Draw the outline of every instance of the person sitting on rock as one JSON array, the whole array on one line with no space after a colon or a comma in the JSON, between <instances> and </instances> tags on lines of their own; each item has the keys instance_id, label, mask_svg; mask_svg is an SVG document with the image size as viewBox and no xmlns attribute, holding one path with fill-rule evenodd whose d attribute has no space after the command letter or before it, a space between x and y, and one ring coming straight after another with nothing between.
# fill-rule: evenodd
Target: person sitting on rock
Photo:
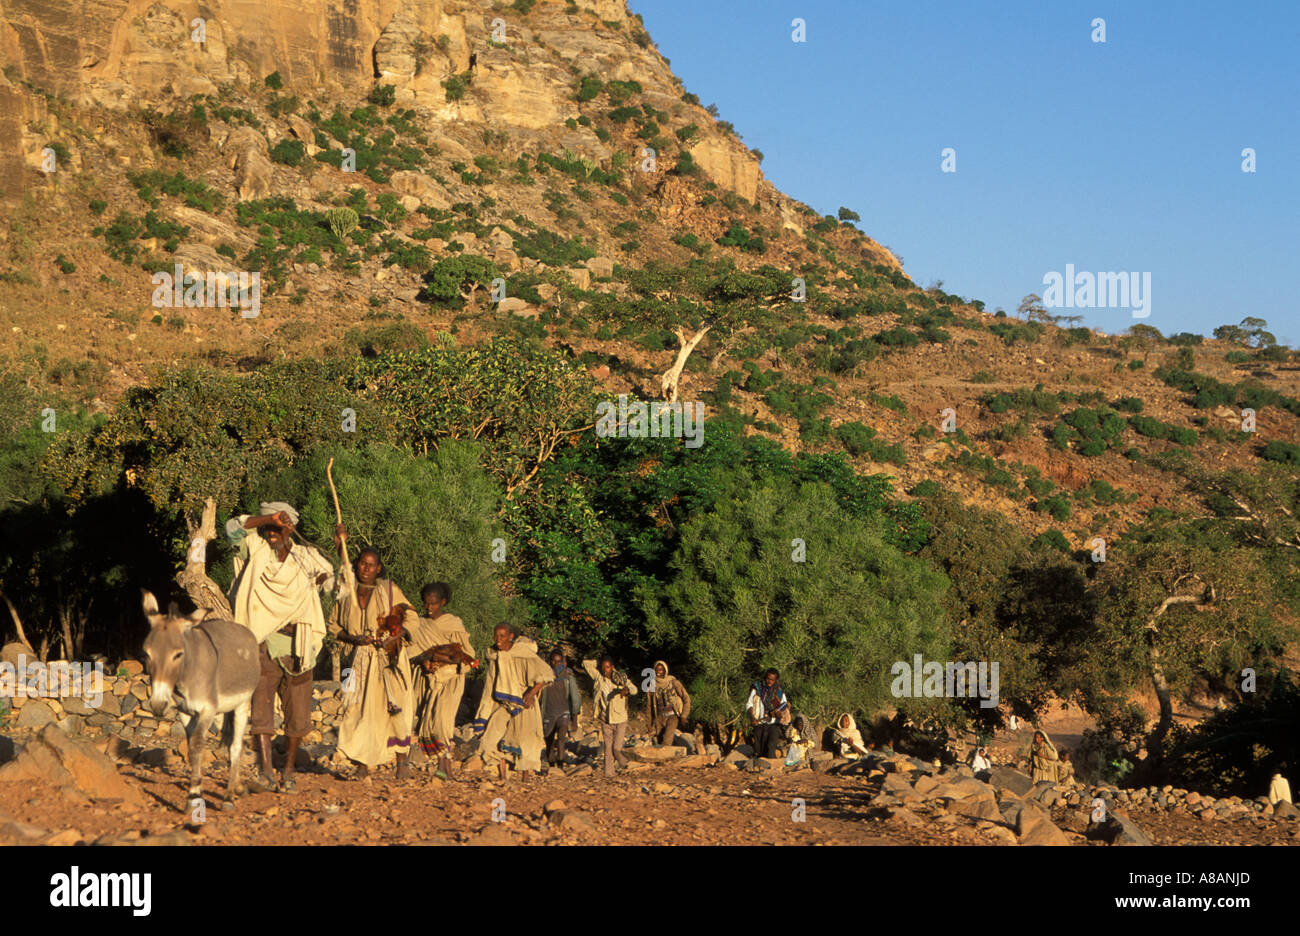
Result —
<instances>
[{"instance_id":1,"label":"person sitting on rock","mask_svg":"<svg viewBox=\"0 0 1300 936\"><path fill-rule=\"evenodd\" d=\"M1033 783L1046 782L1055 783L1057 779L1057 769L1059 758L1057 751L1045 732L1035 729L1030 751L1031 779Z\"/></svg>"},{"instance_id":2,"label":"person sitting on rock","mask_svg":"<svg viewBox=\"0 0 1300 936\"><path fill-rule=\"evenodd\" d=\"M854 760L864 756L868 753L860 731L851 713L846 712L841 714L832 730L832 741L834 745L834 753L847 759Z\"/></svg>"},{"instance_id":3,"label":"person sitting on rock","mask_svg":"<svg viewBox=\"0 0 1300 936\"><path fill-rule=\"evenodd\" d=\"M766 671L761 679L753 683L746 705L754 731L754 757L773 758L778 757L778 748L782 733L782 726L790 722L790 702L780 685L778 669L771 668Z\"/></svg>"},{"instance_id":4,"label":"person sitting on rock","mask_svg":"<svg viewBox=\"0 0 1300 936\"><path fill-rule=\"evenodd\" d=\"M1288 781L1280 772L1276 772L1271 779L1268 795L1269 804L1275 806L1280 802L1292 803L1291 789Z\"/></svg>"},{"instance_id":5,"label":"person sitting on rock","mask_svg":"<svg viewBox=\"0 0 1300 936\"><path fill-rule=\"evenodd\" d=\"M1070 759L1070 754L1068 750L1063 748L1059 753L1060 758L1057 769L1057 783L1072 786L1075 784L1074 767Z\"/></svg>"},{"instance_id":6,"label":"person sitting on rock","mask_svg":"<svg viewBox=\"0 0 1300 936\"><path fill-rule=\"evenodd\" d=\"M794 716L790 729L789 746L785 762L786 767L794 767L806 762L813 745L814 727L806 715L801 714Z\"/></svg>"},{"instance_id":7,"label":"person sitting on rock","mask_svg":"<svg viewBox=\"0 0 1300 936\"><path fill-rule=\"evenodd\" d=\"M991 763L984 747L977 747L970 760L970 766L976 778L987 783L991 775Z\"/></svg>"}]
</instances>

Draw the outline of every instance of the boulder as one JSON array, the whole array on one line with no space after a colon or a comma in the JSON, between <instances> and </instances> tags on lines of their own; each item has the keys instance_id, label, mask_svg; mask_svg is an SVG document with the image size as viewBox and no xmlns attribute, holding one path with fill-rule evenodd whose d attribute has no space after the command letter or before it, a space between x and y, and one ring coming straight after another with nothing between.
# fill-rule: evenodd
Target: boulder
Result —
<instances>
[{"instance_id":1,"label":"boulder","mask_svg":"<svg viewBox=\"0 0 1300 936\"><path fill-rule=\"evenodd\" d=\"M582 290L586 290L590 288L591 278L591 271L585 268L568 268L565 271L577 288Z\"/></svg>"},{"instance_id":2,"label":"boulder","mask_svg":"<svg viewBox=\"0 0 1300 936\"><path fill-rule=\"evenodd\" d=\"M674 762L674 766L698 768L707 767L717 762L718 757L706 754L688 754L687 756L679 758Z\"/></svg>"},{"instance_id":3,"label":"boulder","mask_svg":"<svg viewBox=\"0 0 1300 936\"><path fill-rule=\"evenodd\" d=\"M311 125L308 121L301 117L296 115L290 115L285 118L288 129L291 135L300 141L306 144L314 144L315 136Z\"/></svg>"},{"instance_id":4,"label":"boulder","mask_svg":"<svg viewBox=\"0 0 1300 936\"><path fill-rule=\"evenodd\" d=\"M882 791L895 795L899 795L906 791L911 792L913 788L904 775L894 773L885 775L882 785Z\"/></svg>"},{"instance_id":5,"label":"boulder","mask_svg":"<svg viewBox=\"0 0 1300 936\"><path fill-rule=\"evenodd\" d=\"M586 261L586 266L594 278L612 277L614 263L612 259L607 257L594 257Z\"/></svg>"},{"instance_id":6,"label":"boulder","mask_svg":"<svg viewBox=\"0 0 1300 936\"><path fill-rule=\"evenodd\" d=\"M735 767L741 767L749 763L749 759L750 755L746 753L739 748L734 748L727 756L723 758L723 763L728 763Z\"/></svg>"},{"instance_id":7,"label":"boulder","mask_svg":"<svg viewBox=\"0 0 1300 936\"><path fill-rule=\"evenodd\" d=\"M511 272L518 270L520 267L520 259L514 250L506 247L497 247L491 255L493 262L506 271Z\"/></svg>"},{"instance_id":8,"label":"boulder","mask_svg":"<svg viewBox=\"0 0 1300 936\"><path fill-rule=\"evenodd\" d=\"M39 729L55 721L56 717L51 707L44 701L37 699L29 699L19 711L16 723L17 728L24 728Z\"/></svg>"},{"instance_id":9,"label":"boulder","mask_svg":"<svg viewBox=\"0 0 1300 936\"><path fill-rule=\"evenodd\" d=\"M1069 845L1069 840L1061 830L1052 822L1048 813L1031 803L1025 803L1016 820L1017 839L1021 845Z\"/></svg>"},{"instance_id":10,"label":"boulder","mask_svg":"<svg viewBox=\"0 0 1300 936\"><path fill-rule=\"evenodd\" d=\"M38 657L33 649L17 640L6 644L0 649L0 663L7 663L16 668L19 662L19 657L23 657L24 664L38 661Z\"/></svg>"},{"instance_id":11,"label":"boulder","mask_svg":"<svg viewBox=\"0 0 1300 936\"><path fill-rule=\"evenodd\" d=\"M917 792L924 795L929 793L937 787L941 785L941 781L933 777L926 775L920 775L912 786Z\"/></svg>"},{"instance_id":12,"label":"boulder","mask_svg":"<svg viewBox=\"0 0 1300 936\"><path fill-rule=\"evenodd\" d=\"M575 832L587 832L594 831L595 826L591 819L584 813L573 809L560 809L549 813L548 818L551 825L564 831Z\"/></svg>"},{"instance_id":13,"label":"boulder","mask_svg":"<svg viewBox=\"0 0 1300 936\"><path fill-rule=\"evenodd\" d=\"M996 791L1008 791L1018 797L1025 795L1034 785L1030 777L1022 772L1008 766L994 766L991 770L991 784Z\"/></svg>"},{"instance_id":14,"label":"boulder","mask_svg":"<svg viewBox=\"0 0 1300 936\"><path fill-rule=\"evenodd\" d=\"M215 248L203 243L181 243L173 255L174 262L181 263L184 273L204 275L209 272L230 272L238 266L236 262L216 252ZM137 687L133 686L132 691Z\"/></svg>"},{"instance_id":15,"label":"boulder","mask_svg":"<svg viewBox=\"0 0 1300 936\"><path fill-rule=\"evenodd\" d=\"M1273 805L1274 810L1273 814L1276 819L1300 819L1300 810L1292 803L1282 800Z\"/></svg>"},{"instance_id":16,"label":"boulder","mask_svg":"<svg viewBox=\"0 0 1300 936\"><path fill-rule=\"evenodd\" d=\"M1096 829L1093 834L1100 837L1111 845L1148 846L1154 845L1147 835L1130 819L1125 815L1115 810L1108 813L1107 820Z\"/></svg>"},{"instance_id":17,"label":"boulder","mask_svg":"<svg viewBox=\"0 0 1300 936\"><path fill-rule=\"evenodd\" d=\"M451 203L442 187L431 177L417 171L403 170L392 173L390 178L391 188L400 195L407 195L417 198L423 206L444 210L449 208ZM458 233L457 238L463 240L464 235Z\"/></svg>"},{"instance_id":18,"label":"boulder","mask_svg":"<svg viewBox=\"0 0 1300 936\"><path fill-rule=\"evenodd\" d=\"M950 812L972 818L997 822L1002 820L1002 815L995 800L990 796L988 797L973 797L961 800L951 800L948 807Z\"/></svg>"},{"instance_id":19,"label":"boulder","mask_svg":"<svg viewBox=\"0 0 1300 936\"><path fill-rule=\"evenodd\" d=\"M627 755L631 760L652 763L660 763L681 758L685 753L685 748L674 746L657 747L653 746L643 746L626 751Z\"/></svg>"},{"instance_id":20,"label":"boulder","mask_svg":"<svg viewBox=\"0 0 1300 936\"><path fill-rule=\"evenodd\" d=\"M534 319L539 317L540 311L522 299L515 297L507 297L497 304L497 311L508 313L520 317Z\"/></svg>"},{"instance_id":21,"label":"boulder","mask_svg":"<svg viewBox=\"0 0 1300 936\"><path fill-rule=\"evenodd\" d=\"M47 724L14 760L0 768L0 782L18 782L72 789L87 797L102 799L119 799L131 804L142 804L142 796L120 776L111 758L85 741L69 737L55 725Z\"/></svg>"},{"instance_id":22,"label":"boulder","mask_svg":"<svg viewBox=\"0 0 1300 936\"><path fill-rule=\"evenodd\" d=\"M242 245L248 240L247 235L241 233L229 224L199 209L186 206L177 206L171 210L175 221L191 229L188 236L212 245L228 242L232 245ZM235 261L227 259L222 262L228 267L236 267ZM141 666L137 661L129 661L136 666Z\"/></svg>"},{"instance_id":23,"label":"boulder","mask_svg":"<svg viewBox=\"0 0 1300 936\"><path fill-rule=\"evenodd\" d=\"M70 696L62 699L61 703L65 712L70 715L88 716L94 714L96 710L89 705L82 698L75 696Z\"/></svg>"},{"instance_id":24,"label":"boulder","mask_svg":"<svg viewBox=\"0 0 1300 936\"><path fill-rule=\"evenodd\" d=\"M808 758L808 766L815 772L822 772L827 770L834 762L834 757L833 753L826 751L813 751Z\"/></svg>"},{"instance_id":25,"label":"boulder","mask_svg":"<svg viewBox=\"0 0 1300 936\"><path fill-rule=\"evenodd\" d=\"M268 157L269 146L261 133L247 125L234 128L224 142L222 148L227 166L235 171L236 187L240 200L260 199L270 193L273 167Z\"/></svg>"},{"instance_id":26,"label":"boulder","mask_svg":"<svg viewBox=\"0 0 1300 936\"><path fill-rule=\"evenodd\" d=\"M994 793L991 787L972 778L958 777L951 780L939 783L930 790L926 797L933 798L964 799L973 797L990 799L994 799ZM921 784L922 778L918 778L918 788Z\"/></svg>"}]
</instances>

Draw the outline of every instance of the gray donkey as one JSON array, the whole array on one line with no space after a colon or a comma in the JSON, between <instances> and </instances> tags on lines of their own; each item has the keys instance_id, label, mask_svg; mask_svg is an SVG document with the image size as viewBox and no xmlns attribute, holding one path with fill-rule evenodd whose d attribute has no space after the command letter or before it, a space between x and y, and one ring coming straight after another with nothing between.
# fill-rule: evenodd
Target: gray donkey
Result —
<instances>
[{"instance_id":1,"label":"gray donkey","mask_svg":"<svg viewBox=\"0 0 1300 936\"><path fill-rule=\"evenodd\" d=\"M239 776L239 764L251 706L251 699L260 679L259 644L250 630L229 620L204 620L209 611L201 609L182 617L173 602L165 615L160 613L154 594L144 591L142 608L152 627L144 642L145 665L151 681L150 708L157 717L174 701L186 724L191 775L190 797L201 797L202 753L210 726L218 714L233 713L233 730L230 740L230 770L226 798L229 803L245 791Z\"/></svg>"}]
</instances>

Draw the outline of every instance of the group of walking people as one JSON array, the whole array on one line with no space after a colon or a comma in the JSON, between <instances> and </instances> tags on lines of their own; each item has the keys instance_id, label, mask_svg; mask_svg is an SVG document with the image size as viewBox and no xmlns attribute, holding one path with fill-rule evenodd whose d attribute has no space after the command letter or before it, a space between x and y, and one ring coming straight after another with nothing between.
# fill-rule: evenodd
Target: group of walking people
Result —
<instances>
[{"instance_id":1,"label":"group of walking people","mask_svg":"<svg viewBox=\"0 0 1300 936\"><path fill-rule=\"evenodd\" d=\"M443 776L449 771L455 716L476 653L461 619L445 610L452 598L449 584L433 581L421 590L422 616L394 582L384 577L382 559L374 549L362 549L355 562L355 583L340 590L327 624L319 596L334 589L336 568L312 545L293 542L299 515L288 503L263 503L259 514L231 517L226 526L228 538L237 551L230 603L235 621L250 628L260 643L261 678L253 697L249 729L259 755L259 788L293 790L296 753L302 738L311 731L312 674L328 633L353 649L351 664L344 674L338 748L356 765L355 777L364 777L376 766L395 762L397 779L410 777L409 752L415 742L436 759ZM272 768L271 746L276 696L282 705L287 762L278 782ZM342 547L347 531L340 523L334 534L342 563L349 562Z\"/></svg>"},{"instance_id":2,"label":"group of walking people","mask_svg":"<svg viewBox=\"0 0 1300 936\"><path fill-rule=\"evenodd\" d=\"M408 754L415 744L437 762L436 776L449 777L456 721L470 670L480 665L463 620L447 610L453 596L449 583L432 581L420 590L422 615L385 573L380 553L367 547L355 558L355 579L345 576L327 622L320 597L335 588L335 567L315 546L294 540L299 515L288 503L261 503L259 514L232 516L225 529L236 552L230 603L235 621L251 629L260 642L261 679L253 697L249 731L259 755L258 788L293 790L296 752L311 727L313 671L328 634L353 650L350 664L342 675L342 706L337 748L354 764L353 777L365 778L377 767L394 763L396 779L412 777ZM574 674L560 648L543 658L535 641L500 623L483 655L484 688L472 723L484 767L505 779L510 763L523 775L566 763L568 738L576 729L582 701ZM606 657L581 663L592 682L595 720L601 725L607 777L629 762L623 752L628 720L628 700L639 688ZM655 662L648 706L657 744L673 744L690 717L691 695L663 661ZM788 714L788 701L774 679L760 687L755 722L757 732ZM276 696L282 705L287 760L278 781L271 763ZM334 532L339 559L346 573L346 528L340 523Z\"/></svg>"}]
</instances>

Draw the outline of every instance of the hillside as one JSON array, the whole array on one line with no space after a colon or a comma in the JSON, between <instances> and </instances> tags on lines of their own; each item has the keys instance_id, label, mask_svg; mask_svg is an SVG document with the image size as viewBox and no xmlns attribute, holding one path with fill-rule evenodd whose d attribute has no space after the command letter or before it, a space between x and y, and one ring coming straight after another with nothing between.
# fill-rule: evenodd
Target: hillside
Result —
<instances>
[{"instance_id":1,"label":"hillside","mask_svg":"<svg viewBox=\"0 0 1300 936\"><path fill-rule=\"evenodd\" d=\"M1177 593L1211 614L1176 608L1168 675L1180 714L1243 701L1236 674L1295 665L1300 443L1300 358L1250 319L1211 338L1136 327L1114 336L1072 326L1039 308L1011 315L910 279L897 255L872 238L872 218L798 202L774 188L736 129L682 84L624 0L208 2L180 2L0 0L0 314L0 387L16 404L0 422L0 485L16 531L78 513L86 531L131 524L132 555L94 580L122 595L175 572L188 516L211 495L224 515L269 490L313 491L302 475L337 444L382 478L410 479L373 449L388 442L439 462L409 487L466 499L456 535L522 544L505 571L456 560L489 621L515 619L581 653L611 642L629 654L666 646L690 659L714 624L679 629L692 569L709 567L713 518L766 537L764 502L719 482L732 449L696 462L655 448L615 455L593 442L591 401L619 396L704 402L706 439L736 439L735 465L797 505L789 514L831 541L841 520L864 536L833 570L852 579L853 560L884 545L904 556L896 572L916 641L942 609L946 630L924 646L1004 660L1009 705L1030 714L1063 697L1085 702L1135 760L1135 731L1121 732L1115 703L1142 697L1152 723L1169 700L1136 658L1159 600ZM50 585L96 549L80 545L12 559L0 577L42 649L127 656L139 615ZM256 273L255 306L170 305L175 267L189 274ZM757 657L736 655L725 674L697 672L720 716ZM484 487L446 480L471 474L446 437L482 443ZM493 404L476 395L514 361L535 365ZM438 554L409 545L412 594ZM329 435L345 406L362 413L360 437ZM351 517L381 481L340 491ZM843 515L822 510L811 481L830 483ZM303 506L321 532L334 523L323 499ZM779 517L768 540L804 534ZM881 709L882 689L845 700ZM741 522L726 511L728 502L754 508ZM839 712L819 682L818 705ZM52 409L59 432L39 433Z\"/></svg>"}]
</instances>

